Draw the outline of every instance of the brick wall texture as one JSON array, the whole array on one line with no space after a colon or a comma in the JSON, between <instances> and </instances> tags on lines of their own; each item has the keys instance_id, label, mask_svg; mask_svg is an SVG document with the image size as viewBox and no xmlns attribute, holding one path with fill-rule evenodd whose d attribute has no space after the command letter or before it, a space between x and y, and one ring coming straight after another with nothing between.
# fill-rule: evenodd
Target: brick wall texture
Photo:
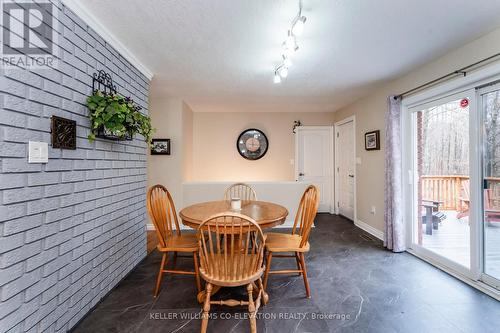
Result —
<instances>
[{"instance_id":1,"label":"brick wall texture","mask_svg":"<svg viewBox=\"0 0 500 333\"><path fill-rule=\"evenodd\" d=\"M131 270L146 256L145 205L146 179L146 145L141 137L136 136L133 141L111 141L98 139L91 144L87 139L89 128L88 111L84 105L85 99L92 91L92 74L102 68L111 74L120 94L131 97L148 112L149 80L127 61L78 17L58 1L54 0L58 23L59 64L56 69L37 69L1 68L0 81L0 332L57 332L69 330ZM77 150L51 149L50 144L50 118L53 114L77 121ZM27 164L28 141L49 142L49 162L45 164Z\"/></svg>"}]
</instances>

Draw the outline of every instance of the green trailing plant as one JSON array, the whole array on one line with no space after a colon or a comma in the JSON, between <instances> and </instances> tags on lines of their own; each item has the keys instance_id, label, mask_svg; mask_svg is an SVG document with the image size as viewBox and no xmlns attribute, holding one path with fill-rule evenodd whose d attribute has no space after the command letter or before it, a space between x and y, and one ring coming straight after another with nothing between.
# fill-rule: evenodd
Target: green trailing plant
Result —
<instances>
[{"instance_id":1,"label":"green trailing plant","mask_svg":"<svg viewBox=\"0 0 500 333\"><path fill-rule=\"evenodd\" d=\"M99 131L110 133L111 135L120 139L124 139L128 136L132 136L137 133L142 135L147 143L151 146L152 136L155 130L152 128L150 118L139 111L140 109L131 99L116 94L99 91L95 91L92 95L87 98L86 104L90 112L89 116L91 123L91 132L88 137L89 141L94 141Z\"/></svg>"}]
</instances>

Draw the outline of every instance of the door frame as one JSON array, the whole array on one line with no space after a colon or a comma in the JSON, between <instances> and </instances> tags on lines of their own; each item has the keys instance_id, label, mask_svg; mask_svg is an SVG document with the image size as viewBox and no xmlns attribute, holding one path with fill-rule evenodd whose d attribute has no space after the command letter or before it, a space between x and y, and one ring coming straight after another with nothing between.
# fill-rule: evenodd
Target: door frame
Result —
<instances>
[{"instance_id":1,"label":"door frame","mask_svg":"<svg viewBox=\"0 0 500 333\"><path fill-rule=\"evenodd\" d=\"M485 229L484 208L484 189L482 185L479 193L481 206L478 213L481 217L481 226L478 227L479 236L478 238L480 249L479 257L481 259L479 263L478 279L492 286L500 291L500 279L489 275L484 272L485 258L486 255L485 250L485 239L484 235ZM482 95L495 91L500 90L500 82L493 82L493 83L476 89L477 94L476 98L479 112L478 111L477 120L478 126L482 129L484 125L484 107ZM483 152L480 157L480 161L478 161L479 174L481 183L483 183L484 177L484 132L480 129L476 134L478 142L478 146Z\"/></svg>"},{"instance_id":2,"label":"door frame","mask_svg":"<svg viewBox=\"0 0 500 333\"><path fill-rule=\"evenodd\" d=\"M414 238L414 225L417 215L420 211L416 204L417 200L417 188L415 185L418 181L414 168L416 161L416 130L414 120L415 113L421 110L437 105L461 98L467 94L469 98L469 177L471 186L470 191L470 198L471 202L478 202L480 193L473 185L478 183L478 174L479 168L475 159L477 152L478 141L475 129L478 123L477 112L478 107L476 97L476 91L472 88L468 87L440 95L407 108L403 116L404 124L402 133L410 133L405 136L406 140L404 146L404 170L407 170L408 181L403 184L403 192L406 197L404 215L406 219L406 240L409 251L427 259L428 261L437 262L446 267L470 279L477 279L479 272L479 266L478 239L478 228L481 218L478 214L478 211L474 204L470 204L469 215L470 235L469 239L470 253L469 269L455 262L450 259L417 244Z\"/></svg>"},{"instance_id":3,"label":"door frame","mask_svg":"<svg viewBox=\"0 0 500 333\"><path fill-rule=\"evenodd\" d=\"M337 168L339 158L338 151L338 140L336 140L338 131L338 127L347 123L352 122L353 124L353 135L352 133L353 147L354 147L353 152L354 169L353 171L354 175L353 204L353 215L354 223L358 223L357 218L357 163L356 159L357 154L356 137L356 119L355 115L352 115L334 123L334 152L335 150L334 157L334 210L335 214L339 215L339 210L337 198L339 197L339 190L338 186L339 182Z\"/></svg>"},{"instance_id":4,"label":"door frame","mask_svg":"<svg viewBox=\"0 0 500 333\"><path fill-rule=\"evenodd\" d=\"M307 126L299 126L296 128L297 132L296 131L294 140L295 144L295 150L294 171L294 175L295 181L299 181L299 169L298 165L299 149L299 132L303 130L329 130L330 142L332 145L332 149L334 146L334 126L322 125L315 126L313 125L309 125ZM333 209L335 201L334 184L334 177L330 177L330 184L326 185L330 188L331 193L330 197L329 209L329 213L332 214L334 213ZM329 162L328 168L330 175L334 172L334 156L333 151L330 151L330 155L327 159Z\"/></svg>"}]
</instances>

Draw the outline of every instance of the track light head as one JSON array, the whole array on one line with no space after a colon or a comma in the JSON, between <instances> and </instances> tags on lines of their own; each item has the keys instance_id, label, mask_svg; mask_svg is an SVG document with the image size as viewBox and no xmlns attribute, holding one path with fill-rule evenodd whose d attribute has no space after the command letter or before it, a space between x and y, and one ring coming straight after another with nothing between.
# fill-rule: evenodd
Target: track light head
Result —
<instances>
[{"instance_id":1,"label":"track light head","mask_svg":"<svg viewBox=\"0 0 500 333\"><path fill-rule=\"evenodd\" d=\"M288 68L290 68L293 64L290 58L288 57L283 56L283 65Z\"/></svg>"},{"instance_id":2,"label":"track light head","mask_svg":"<svg viewBox=\"0 0 500 333\"><path fill-rule=\"evenodd\" d=\"M285 41L283 44L283 56L287 58L290 58L299 48L297 44L295 42L293 46L289 48Z\"/></svg>"},{"instance_id":3,"label":"track light head","mask_svg":"<svg viewBox=\"0 0 500 333\"><path fill-rule=\"evenodd\" d=\"M301 36L303 32L305 23L307 18L304 16L300 16L296 21L293 26L291 31L293 35L297 36Z\"/></svg>"},{"instance_id":4,"label":"track light head","mask_svg":"<svg viewBox=\"0 0 500 333\"><path fill-rule=\"evenodd\" d=\"M279 68L279 70L278 71L280 76L283 78L286 78L288 75L288 68L283 65Z\"/></svg>"},{"instance_id":5,"label":"track light head","mask_svg":"<svg viewBox=\"0 0 500 333\"><path fill-rule=\"evenodd\" d=\"M273 82L274 84L278 84L281 83L281 78L280 76L276 71L274 75Z\"/></svg>"},{"instance_id":6,"label":"track light head","mask_svg":"<svg viewBox=\"0 0 500 333\"><path fill-rule=\"evenodd\" d=\"M288 35L284 43L286 48L289 49L295 49L296 45L297 45L296 42L295 37L292 33L290 29L288 32Z\"/></svg>"}]
</instances>

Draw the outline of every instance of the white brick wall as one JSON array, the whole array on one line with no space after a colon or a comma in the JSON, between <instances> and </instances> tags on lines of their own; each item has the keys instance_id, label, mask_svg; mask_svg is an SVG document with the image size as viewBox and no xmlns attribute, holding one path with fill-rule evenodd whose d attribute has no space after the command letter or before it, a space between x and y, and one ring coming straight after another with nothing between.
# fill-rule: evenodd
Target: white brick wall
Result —
<instances>
[{"instance_id":1,"label":"white brick wall","mask_svg":"<svg viewBox=\"0 0 500 333\"><path fill-rule=\"evenodd\" d=\"M58 1L54 0L60 23L59 35L60 59L58 68L54 70L42 70L0 69L0 324L0 332L16 332L67 331L73 326L146 255L145 214L146 170L146 145L139 137L131 141L115 142L98 139L95 143L88 142L89 122L84 104L86 98L91 92L92 74L100 68L110 72L122 95L132 97L147 114L149 81L81 20ZM27 164L27 144L30 139L50 142L50 118L53 114L75 120L77 124L77 151L49 149L49 162L45 164Z\"/></svg>"}]
</instances>

